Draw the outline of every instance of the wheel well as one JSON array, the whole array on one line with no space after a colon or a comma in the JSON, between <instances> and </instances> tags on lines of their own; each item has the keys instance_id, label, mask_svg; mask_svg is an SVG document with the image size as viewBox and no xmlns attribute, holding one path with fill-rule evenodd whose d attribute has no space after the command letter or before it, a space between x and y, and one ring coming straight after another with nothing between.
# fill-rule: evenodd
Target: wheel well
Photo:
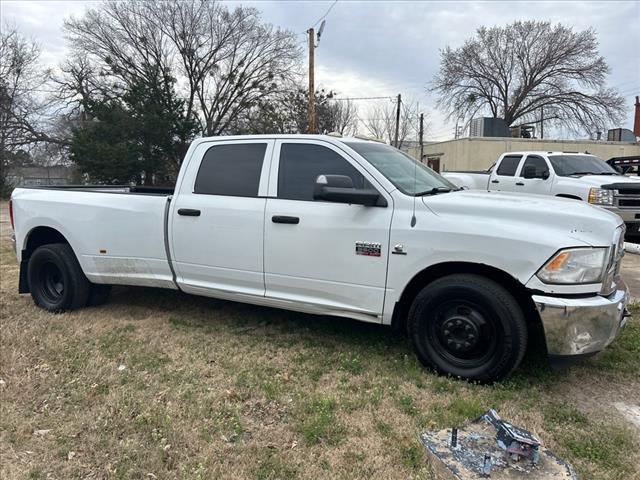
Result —
<instances>
[{"instance_id":1,"label":"wheel well","mask_svg":"<svg viewBox=\"0 0 640 480\"><path fill-rule=\"evenodd\" d=\"M28 234L26 244L22 256L23 260L28 259L37 248L43 245L54 243L62 243L69 244L68 240L58 231L53 228L41 226L35 228Z\"/></svg>"},{"instance_id":2,"label":"wheel well","mask_svg":"<svg viewBox=\"0 0 640 480\"><path fill-rule=\"evenodd\" d=\"M392 326L399 331L404 331L409 310L413 301L420 291L430 283L442 277L453 274L474 274L483 276L492 280L506 288L515 298L521 307L528 323L532 325L541 323L540 319L530 294L524 286L516 279L502 270L487 265L464 262L448 262L431 266L416 274L405 288L399 300L395 305L392 320Z\"/></svg>"},{"instance_id":3,"label":"wheel well","mask_svg":"<svg viewBox=\"0 0 640 480\"><path fill-rule=\"evenodd\" d=\"M566 198L571 199L578 200L582 201L582 197L581 199L579 196L567 194L557 194L556 197Z\"/></svg>"}]
</instances>

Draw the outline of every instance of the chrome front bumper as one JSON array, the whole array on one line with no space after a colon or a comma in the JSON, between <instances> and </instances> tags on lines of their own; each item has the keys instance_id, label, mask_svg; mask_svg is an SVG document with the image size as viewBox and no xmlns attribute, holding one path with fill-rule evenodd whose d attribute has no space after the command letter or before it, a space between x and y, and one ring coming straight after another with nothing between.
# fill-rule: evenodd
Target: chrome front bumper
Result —
<instances>
[{"instance_id":1,"label":"chrome front bumper","mask_svg":"<svg viewBox=\"0 0 640 480\"><path fill-rule=\"evenodd\" d=\"M623 280L618 277L616 281L616 289L612 294L606 297L598 295L582 298L553 297L537 295L532 297L540 316L543 326L549 356L564 357L578 355L586 356L601 351L611 343L619 334L626 324L629 316L627 309L629 301L629 291Z\"/></svg>"},{"instance_id":2,"label":"chrome front bumper","mask_svg":"<svg viewBox=\"0 0 640 480\"><path fill-rule=\"evenodd\" d=\"M630 209L623 209L616 206L606 206L602 208L607 210L620 216L625 223L633 223L640 222L640 208Z\"/></svg>"}]
</instances>

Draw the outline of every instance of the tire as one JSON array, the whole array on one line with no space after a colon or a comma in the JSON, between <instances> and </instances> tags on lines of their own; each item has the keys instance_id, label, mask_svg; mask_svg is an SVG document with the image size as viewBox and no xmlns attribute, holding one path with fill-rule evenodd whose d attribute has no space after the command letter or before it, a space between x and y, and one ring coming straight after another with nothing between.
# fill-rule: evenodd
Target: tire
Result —
<instances>
[{"instance_id":1,"label":"tire","mask_svg":"<svg viewBox=\"0 0 640 480\"><path fill-rule=\"evenodd\" d=\"M102 305L107 302L111 291L111 285L90 283L89 294L87 306L97 306Z\"/></svg>"},{"instance_id":2,"label":"tire","mask_svg":"<svg viewBox=\"0 0 640 480\"><path fill-rule=\"evenodd\" d=\"M491 383L507 377L521 362L527 346L527 326L522 310L513 296L501 285L487 278L472 274L457 274L441 278L427 285L416 297L409 312L407 326L409 339L420 363L436 370L439 374L453 376L481 383Z\"/></svg>"},{"instance_id":3,"label":"tire","mask_svg":"<svg viewBox=\"0 0 640 480\"><path fill-rule=\"evenodd\" d=\"M87 303L89 296L89 282L84 274L72 249L68 244L49 244L37 248L29 259L28 270L28 278L31 294L36 305L48 311L57 313L84 307Z\"/></svg>"}]
</instances>

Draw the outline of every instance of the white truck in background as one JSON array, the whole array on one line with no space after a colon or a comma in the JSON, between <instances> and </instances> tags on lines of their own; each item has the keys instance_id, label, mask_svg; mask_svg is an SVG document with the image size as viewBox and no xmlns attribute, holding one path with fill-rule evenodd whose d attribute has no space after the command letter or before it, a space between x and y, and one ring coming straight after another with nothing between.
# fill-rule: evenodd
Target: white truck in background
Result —
<instances>
[{"instance_id":1,"label":"white truck in background","mask_svg":"<svg viewBox=\"0 0 640 480\"><path fill-rule=\"evenodd\" d=\"M106 302L112 284L178 289L185 293L398 326L406 330L419 361L440 373L487 383L506 377L518 366L528 345L529 332L543 329L548 355L554 364L594 355L612 343L627 321L628 289L619 274L624 226L619 217L583 202L503 192L465 191L393 147L360 139L310 135L267 135L205 138L194 141L184 159L175 187L166 190L123 186L31 187L14 189L9 207L20 271L19 293L30 293L37 306L55 313Z\"/></svg>"},{"instance_id":2,"label":"white truck in background","mask_svg":"<svg viewBox=\"0 0 640 480\"><path fill-rule=\"evenodd\" d=\"M640 177L630 177L624 176L598 157L588 154L560 152L528 151L504 153L493 166L486 171L474 172L453 171L443 172L443 176L458 186L470 189L524 193L553 196L580 200L602 207L620 216L625 223L627 235L631 237L640 235Z\"/></svg>"}]
</instances>

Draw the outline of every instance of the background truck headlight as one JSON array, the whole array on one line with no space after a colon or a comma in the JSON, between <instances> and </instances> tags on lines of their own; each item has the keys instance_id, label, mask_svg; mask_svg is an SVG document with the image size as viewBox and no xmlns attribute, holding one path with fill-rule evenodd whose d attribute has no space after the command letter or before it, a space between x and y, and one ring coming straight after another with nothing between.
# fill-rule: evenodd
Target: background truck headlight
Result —
<instances>
[{"instance_id":1,"label":"background truck headlight","mask_svg":"<svg viewBox=\"0 0 640 480\"><path fill-rule=\"evenodd\" d=\"M594 187L590 188L588 198L588 203L596 205L613 205L614 201L614 191L612 190Z\"/></svg>"},{"instance_id":2,"label":"background truck headlight","mask_svg":"<svg viewBox=\"0 0 640 480\"><path fill-rule=\"evenodd\" d=\"M581 284L598 283L602 280L608 249L606 248L575 248L571 249L565 249L558 252L540 269L536 275L543 282L549 284Z\"/></svg>"}]
</instances>

